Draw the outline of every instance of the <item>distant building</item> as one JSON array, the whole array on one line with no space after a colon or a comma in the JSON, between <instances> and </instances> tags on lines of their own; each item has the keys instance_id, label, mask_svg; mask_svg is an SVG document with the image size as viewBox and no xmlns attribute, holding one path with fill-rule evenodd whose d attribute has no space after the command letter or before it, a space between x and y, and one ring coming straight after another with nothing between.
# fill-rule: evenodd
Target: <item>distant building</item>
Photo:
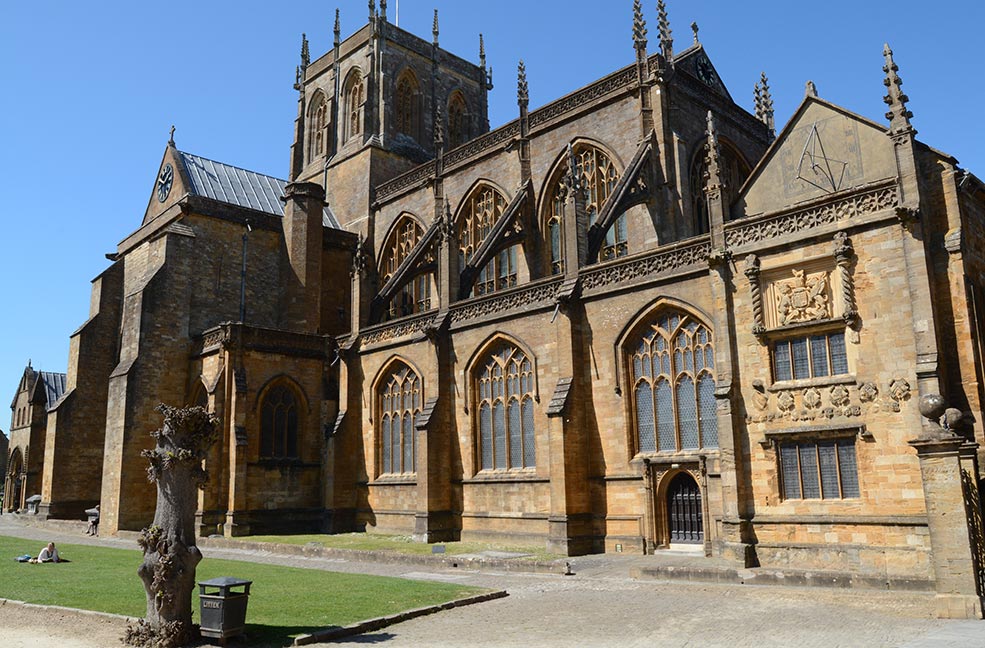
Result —
<instances>
[{"instance_id":1,"label":"distant building","mask_svg":"<svg viewBox=\"0 0 985 648\"><path fill-rule=\"evenodd\" d=\"M6 469L8 457L9 438L0 429L0 475L6 476ZM2 500L0 500L0 506L2 506Z\"/></svg>"},{"instance_id":2,"label":"distant building","mask_svg":"<svg viewBox=\"0 0 985 648\"><path fill-rule=\"evenodd\" d=\"M161 423L156 404L200 404L219 416L223 435L206 464L211 477L200 497L199 533L367 530L409 534L426 541L469 539L541 544L564 554L610 551L652 552L689 543L741 565L794 566L847 573L895 586L937 589L945 616L980 615L985 578L979 487L983 417L981 361L985 302L985 186L951 157L917 140L891 51L883 52L888 128L822 99L810 82L803 102L777 136L766 77L756 86L754 114L736 104L698 38L676 51L661 2L657 52L650 50L638 3L634 18L635 63L532 111L522 62L517 77L518 119L489 132L485 97L492 84L481 47L478 66L439 48L437 17L430 43L388 23L383 2L367 25L313 62L303 43L288 182L166 147L142 224L120 244L109 268L94 281L91 318L71 337L67 393L50 411L41 511L48 516L71 516L100 501L104 530L138 529L152 521L156 498L140 455ZM953 407L941 429L942 402Z\"/></svg>"},{"instance_id":3,"label":"distant building","mask_svg":"<svg viewBox=\"0 0 985 648\"><path fill-rule=\"evenodd\" d=\"M5 476L3 506L5 511L24 510L29 497L41 494L44 477L48 408L57 402L65 390L67 374L35 371L28 362L11 405L10 439L2 438L0 442L5 462L3 472Z\"/></svg>"}]
</instances>

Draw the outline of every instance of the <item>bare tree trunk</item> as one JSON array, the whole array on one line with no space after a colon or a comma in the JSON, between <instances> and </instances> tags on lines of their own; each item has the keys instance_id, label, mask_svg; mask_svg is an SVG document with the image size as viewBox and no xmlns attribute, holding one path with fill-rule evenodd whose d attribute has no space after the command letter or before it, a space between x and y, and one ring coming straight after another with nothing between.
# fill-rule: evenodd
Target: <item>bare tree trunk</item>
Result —
<instances>
[{"instance_id":1,"label":"bare tree trunk","mask_svg":"<svg viewBox=\"0 0 985 648\"><path fill-rule=\"evenodd\" d=\"M128 626L124 642L130 645L152 648L170 648L184 645L194 639L191 604L196 568L202 557L196 545L194 519L198 501L197 490L207 481L207 474L201 465L206 453L217 437L217 420L202 407L176 408L160 405L157 409L164 415L164 427L152 434L157 440L156 447L141 454L149 460L148 478L157 484L158 494L153 525L143 530L138 541L144 553L144 560L138 571L145 588L147 599L147 617L135 626Z\"/></svg>"}]
</instances>

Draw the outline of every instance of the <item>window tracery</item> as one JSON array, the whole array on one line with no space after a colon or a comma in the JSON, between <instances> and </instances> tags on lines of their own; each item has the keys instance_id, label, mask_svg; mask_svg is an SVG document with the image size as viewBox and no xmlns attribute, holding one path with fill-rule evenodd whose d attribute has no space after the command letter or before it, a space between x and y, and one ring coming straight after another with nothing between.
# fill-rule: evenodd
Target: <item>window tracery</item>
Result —
<instances>
[{"instance_id":1,"label":"window tracery","mask_svg":"<svg viewBox=\"0 0 985 648\"><path fill-rule=\"evenodd\" d=\"M379 431L379 447L380 475L416 473L415 441L414 437L415 425L421 410L422 398L422 382L415 372L401 362L382 385L379 395L380 426Z\"/></svg>"},{"instance_id":2,"label":"window tracery","mask_svg":"<svg viewBox=\"0 0 985 648\"><path fill-rule=\"evenodd\" d=\"M477 188L468 198L459 223L460 264L463 268L471 260L504 212L507 205L505 198L495 189L484 185ZM517 261L519 245L512 245L494 255L492 259L482 268L472 289L473 295L480 295L515 286L518 280Z\"/></svg>"},{"instance_id":3,"label":"window tracery","mask_svg":"<svg viewBox=\"0 0 985 648\"><path fill-rule=\"evenodd\" d=\"M395 107L395 124L397 132L408 136L416 140L419 139L419 125L420 121L419 100L419 85L415 76L412 71L408 69L399 77L396 88Z\"/></svg>"},{"instance_id":4,"label":"window tracery","mask_svg":"<svg viewBox=\"0 0 985 648\"><path fill-rule=\"evenodd\" d=\"M475 377L478 460L480 470L516 470L534 468L536 464L534 410L534 391L532 363L520 349L510 343L505 343L492 352L480 367Z\"/></svg>"},{"instance_id":5,"label":"window tracery","mask_svg":"<svg viewBox=\"0 0 985 648\"><path fill-rule=\"evenodd\" d=\"M717 416L714 395L714 351L712 334L708 328L686 313L671 309L665 311L644 331L630 356L633 391L633 411L639 453L645 452L693 450L718 446Z\"/></svg>"},{"instance_id":6,"label":"window tracery","mask_svg":"<svg viewBox=\"0 0 985 648\"><path fill-rule=\"evenodd\" d=\"M309 132L308 163L317 157L324 155L327 149L327 141L328 133L327 129L328 113L328 103L326 98L323 94L319 92L316 97L309 112L309 121L308 128Z\"/></svg>"},{"instance_id":7,"label":"window tracery","mask_svg":"<svg viewBox=\"0 0 985 648\"><path fill-rule=\"evenodd\" d=\"M345 142L362 132L362 124L361 113L364 100L363 94L364 88L362 79L358 71L352 73L347 84L347 88L344 94L345 98L345 112L346 116L345 137Z\"/></svg>"},{"instance_id":8,"label":"window tracery","mask_svg":"<svg viewBox=\"0 0 985 648\"><path fill-rule=\"evenodd\" d=\"M384 284L389 280L423 237L424 231L415 218L408 214L404 214L397 223L387 240L381 252L382 258L380 275ZM392 298L387 313L387 319L405 316L426 311L431 309L431 287L433 280L433 272L425 272L416 276L404 285Z\"/></svg>"},{"instance_id":9,"label":"window tracery","mask_svg":"<svg viewBox=\"0 0 985 648\"><path fill-rule=\"evenodd\" d=\"M449 99L447 112L448 116L448 140L449 148L454 148L464 143L470 139L469 116L466 102L461 92L456 90Z\"/></svg>"},{"instance_id":10,"label":"window tracery","mask_svg":"<svg viewBox=\"0 0 985 648\"><path fill-rule=\"evenodd\" d=\"M710 227L706 196L704 190L708 169L705 150L701 147L696 154L691 166L690 189L692 205L693 231L694 235L698 235L708 233ZM722 171L724 188L723 199L727 213L733 199L750 174L749 166L735 148L723 139L719 137L720 151L720 167Z\"/></svg>"},{"instance_id":11,"label":"window tracery","mask_svg":"<svg viewBox=\"0 0 985 648\"><path fill-rule=\"evenodd\" d=\"M260 457L269 459L298 458L299 405L295 393L289 386L281 382L269 388L263 398L260 409L261 413Z\"/></svg>"}]
</instances>

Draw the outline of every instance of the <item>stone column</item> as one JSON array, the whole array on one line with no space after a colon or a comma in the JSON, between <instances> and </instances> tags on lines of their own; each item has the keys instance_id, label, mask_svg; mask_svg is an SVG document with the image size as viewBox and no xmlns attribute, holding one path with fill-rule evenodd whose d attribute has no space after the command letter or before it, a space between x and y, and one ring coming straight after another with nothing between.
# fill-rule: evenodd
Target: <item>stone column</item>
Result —
<instances>
[{"instance_id":1,"label":"stone column","mask_svg":"<svg viewBox=\"0 0 985 648\"><path fill-rule=\"evenodd\" d=\"M962 479L962 448L966 443L965 439L943 429L938 422L946 409L942 396L931 394L920 398L920 412L924 417L923 434L909 443L917 451L922 477L932 549L932 560L936 589L936 610L938 618L983 618L983 599L976 566L975 536L967 514L967 494Z\"/></svg>"}]
</instances>

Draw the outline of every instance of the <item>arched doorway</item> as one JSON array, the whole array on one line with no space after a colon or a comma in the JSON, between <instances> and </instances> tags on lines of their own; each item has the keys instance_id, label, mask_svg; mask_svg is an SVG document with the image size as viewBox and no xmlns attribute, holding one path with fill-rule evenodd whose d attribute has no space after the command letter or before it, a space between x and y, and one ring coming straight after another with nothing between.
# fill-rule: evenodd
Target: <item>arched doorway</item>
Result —
<instances>
[{"instance_id":1,"label":"arched doorway","mask_svg":"<svg viewBox=\"0 0 985 648\"><path fill-rule=\"evenodd\" d=\"M668 517L669 542L673 544L700 544L704 543L701 494L698 485L692 476L686 472L679 472L672 480L667 489L666 509Z\"/></svg>"},{"instance_id":2,"label":"arched doorway","mask_svg":"<svg viewBox=\"0 0 985 648\"><path fill-rule=\"evenodd\" d=\"M7 480L6 507L6 511L14 511L21 508L22 490L22 479L23 463L21 454L19 449L15 449L9 460Z\"/></svg>"}]
</instances>

